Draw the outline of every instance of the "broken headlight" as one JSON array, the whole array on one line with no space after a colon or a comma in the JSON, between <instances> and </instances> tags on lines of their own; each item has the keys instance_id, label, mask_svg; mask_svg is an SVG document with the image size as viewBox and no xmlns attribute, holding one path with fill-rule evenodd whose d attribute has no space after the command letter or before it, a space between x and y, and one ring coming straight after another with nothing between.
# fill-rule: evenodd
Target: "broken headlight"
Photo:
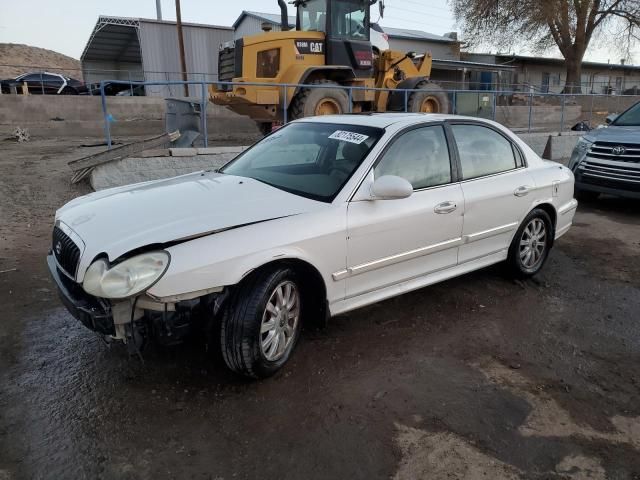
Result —
<instances>
[{"instance_id":1,"label":"broken headlight","mask_svg":"<svg viewBox=\"0 0 640 480\"><path fill-rule=\"evenodd\" d=\"M83 289L89 294L102 298L119 299L134 296L148 289L158 281L166 271L170 262L170 256L168 252L158 251L139 255L126 260L110 268L108 263L103 259L97 260L88 268L83 281Z\"/></svg>"}]
</instances>

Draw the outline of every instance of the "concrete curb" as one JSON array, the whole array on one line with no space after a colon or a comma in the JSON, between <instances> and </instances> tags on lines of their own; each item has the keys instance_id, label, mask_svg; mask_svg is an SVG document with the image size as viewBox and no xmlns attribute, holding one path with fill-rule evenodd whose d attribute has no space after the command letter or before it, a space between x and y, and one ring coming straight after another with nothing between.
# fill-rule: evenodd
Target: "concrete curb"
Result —
<instances>
[{"instance_id":1,"label":"concrete curb","mask_svg":"<svg viewBox=\"0 0 640 480\"><path fill-rule=\"evenodd\" d=\"M94 191L136 183L173 177L203 170L217 169L229 162L248 147L214 147L205 149L169 149L174 151L171 156L145 157L133 157L101 165L93 169L90 178L90 183ZM204 153L198 155L199 151Z\"/></svg>"}]
</instances>

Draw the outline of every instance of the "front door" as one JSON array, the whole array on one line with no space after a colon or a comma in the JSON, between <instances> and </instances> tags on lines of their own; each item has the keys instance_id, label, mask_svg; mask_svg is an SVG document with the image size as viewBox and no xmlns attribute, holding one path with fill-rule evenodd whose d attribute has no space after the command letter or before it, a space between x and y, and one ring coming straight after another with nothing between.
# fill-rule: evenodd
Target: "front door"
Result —
<instances>
[{"instance_id":1,"label":"front door","mask_svg":"<svg viewBox=\"0 0 640 480\"><path fill-rule=\"evenodd\" d=\"M462 178L462 186L465 202L465 212L463 234L464 244L460 247L459 262L463 263L494 254L502 253L506 255L511 239L519 225L530 209L535 184L524 166L524 158L517 146L496 130L483 125L458 123L451 126L458 152Z\"/></svg>"},{"instance_id":2,"label":"front door","mask_svg":"<svg viewBox=\"0 0 640 480\"><path fill-rule=\"evenodd\" d=\"M348 209L348 243L346 279L346 295L350 298L387 287L443 269L455 266L462 232L464 204L461 186L453 175L448 145L443 125L436 125L416 128L400 134L382 156L369 175L374 179L386 175L395 175L406 179L414 186L414 192L409 198L395 200L365 200L350 202ZM369 182L362 187L371 186Z\"/></svg>"}]
</instances>

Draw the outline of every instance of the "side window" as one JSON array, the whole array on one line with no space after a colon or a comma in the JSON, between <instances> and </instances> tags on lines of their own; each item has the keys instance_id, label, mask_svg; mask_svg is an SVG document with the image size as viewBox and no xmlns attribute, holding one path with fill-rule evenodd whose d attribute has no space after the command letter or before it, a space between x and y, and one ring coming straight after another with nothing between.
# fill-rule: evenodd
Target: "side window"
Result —
<instances>
[{"instance_id":1,"label":"side window","mask_svg":"<svg viewBox=\"0 0 640 480\"><path fill-rule=\"evenodd\" d=\"M39 82L44 79L45 75L43 74L30 74L26 76L25 76L20 79L21 83L22 81L35 82Z\"/></svg>"},{"instance_id":2,"label":"side window","mask_svg":"<svg viewBox=\"0 0 640 480\"><path fill-rule=\"evenodd\" d=\"M443 127L439 126L431 126L417 129L407 132L395 141L374 169L374 176L378 178L385 175L393 175L402 177L409 181L415 189L425 188L451 183L451 168L449 152Z\"/></svg>"},{"instance_id":3,"label":"side window","mask_svg":"<svg viewBox=\"0 0 640 480\"><path fill-rule=\"evenodd\" d=\"M62 84L62 80L59 76L44 74L42 77L44 82L53 83Z\"/></svg>"},{"instance_id":4,"label":"side window","mask_svg":"<svg viewBox=\"0 0 640 480\"><path fill-rule=\"evenodd\" d=\"M462 178L466 180L516 169L517 164L512 143L500 134L489 128L476 125L451 125L458 149L462 170Z\"/></svg>"}]
</instances>

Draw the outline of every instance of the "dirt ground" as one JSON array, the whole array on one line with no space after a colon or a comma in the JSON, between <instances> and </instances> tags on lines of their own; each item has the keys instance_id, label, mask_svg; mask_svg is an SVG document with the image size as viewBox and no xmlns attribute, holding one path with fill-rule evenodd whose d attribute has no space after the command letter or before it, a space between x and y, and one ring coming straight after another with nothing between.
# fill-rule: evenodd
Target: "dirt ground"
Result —
<instances>
[{"instance_id":1,"label":"dirt ground","mask_svg":"<svg viewBox=\"0 0 640 480\"><path fill-rule=\"evenodd\" d=\"M26 145L0 144L0 301L0 480L31 478L196 479L272 478L287 479L390 478L399 479L640 479L640 203L607 197L579 208L573 229L557 243L543 272L532 281L513 282L496 266L332 319L326 331L307 330L290 364L271 380L251 383L228 373L219 359L196 342L176 348L146 350L144 363L128 356L123 348L108 346L70 317L57 299L44 265L55 207L88 190L86 186L70 186L66 161L90 152L79 147L83 140L63 141L37 139Z\"/></svg>"}]
</instances>

